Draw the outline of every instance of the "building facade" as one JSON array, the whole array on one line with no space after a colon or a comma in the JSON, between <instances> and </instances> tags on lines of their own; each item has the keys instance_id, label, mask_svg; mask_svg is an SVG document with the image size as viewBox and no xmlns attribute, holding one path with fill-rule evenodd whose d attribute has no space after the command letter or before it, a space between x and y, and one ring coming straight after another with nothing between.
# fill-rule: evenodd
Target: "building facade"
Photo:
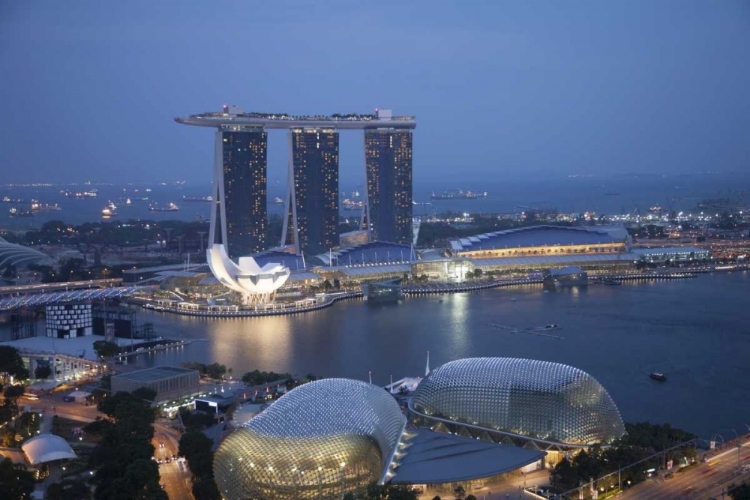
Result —
<instances>
[{"instance_id":1,"label":"building facade","mask_svg":"<svg viewBox=\"0 0 750 500\"><path fill-rule=\"evenodd\" d=\"M200 390L200 376L197 370L166 366L162 366L111 376L111 392L132 392L142 387L154 390L157 394L154 403L157 404L177 400L198 394Z\"/></svg>"},{"instance_id":2,"label":"building facade","mask_svg":"<svg viewBox=\"0 0 750 500\"><path fill-rule=\"evenodd\" d=\"M339 133L333 128L296 128L289 132L291 156L286 204L286 216L281 245L293 244L297 253L312 254L320 253L338 246L339 192Z\"/></svg>"},{"instance_id":3,"label":"building facade","mask_svg":"<svg viewBox=\"0 0 750 500\"><path fill-rule=\"evenodd\" d=\"M225 246L230 257L237 257L251 254L266 249L267 214L267 134L262 127L242 126L223 126L217 132L217 155L221 155L221 161L216 161L221 170L215 173L214 201L218 206L216 224L220 230L218 235Z\"/></svg>"},{"instance_id":4,"label":"building facade","mask_svg":"<svg viewBox=\"0 0 750 500\"><path fill-rule=\"evenodd\" d=\"M365 160L367 191L367 199L363 216L363 226L370 230L371 241L382 241L406 244L412 244L412 217L413 205L412 182L412 165L413 135L411 130L389 129L365 130Z\"/></svg>"},{"instance_id":5,"label":"building facade","mask_svg":"<svg viewBox=\"0 0 750 500\"><path fill-rule=\"evenodd\" d=\"M507 444L532 445L547 451L583 448L596 444L608 444L624 435L625 429L619 411L609 394L593 377L579 369L562 364L536 360L512 358L468 358L447 363L434 370L421 382L409 404L409 408L418 421L436 430L455 432L468 437L500 441Z\"/></svg>"},{"instance_id":6,"label":"building facade","mask_svg":"<svg viewBox=\"0 0 750 500\"><path fill-rule=\"evenodd\" d=\"M214 475L222 497L228 500L242 500L248 498L259 500L338 500L348 492L362 491L373 482L384 483L407 422L395 400L382 388L356 380L340 379L324 379L297 387L231 434L221 443L214 456Z\"/></svg>"}]
</instances>

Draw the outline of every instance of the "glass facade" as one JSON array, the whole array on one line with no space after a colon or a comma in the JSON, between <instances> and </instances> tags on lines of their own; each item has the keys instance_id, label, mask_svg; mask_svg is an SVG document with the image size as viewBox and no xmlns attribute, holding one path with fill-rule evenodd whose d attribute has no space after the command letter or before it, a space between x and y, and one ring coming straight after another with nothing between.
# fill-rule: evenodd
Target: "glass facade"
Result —
<instances>
[{"instance_id":1,"label":"glass facade","mask_svg":"<svg viewBox=\"0 0 750 500\"><path fill-rule=\"evenodd\" d=\"M266 249L267 216L267 133L260 127L232 127L222 131L224 194L227 234L226 244L229 257L237 257L252 254Z\"/></svg>"},{"instance_id":2,"label":"glass facade","mask_svg":"<svg viewBox=\"0 0 750 500\"><path fill-rule=\"evenodd\" d=\"M259 415L249 421L223 441L214 455L214 475L221 494L228 500L249 499L340 499L346 492L363 490L368 484L380 479L388 466L387 462L398 443L406 421L396 401L384 389L360 381L344 379L324 379L295 388Z\"/></svg>"},{"instance_id":3,"label":"glass facade","mask_svg":"<svg viewBox=\"0 0 750 500\"><path fill-rule=\"evenodd\" d=\"M296 243L298 237L299 249L304 254L319 254L338 246L339 193L339 133L332 129L292 129L292 138L293 184L297 223L297 235L294 234L294 224L289 224L288 243Z\"/></svg>"},{"instance_id":4,"label":"glass facade","mask_svg":"<svg viewBox=\"0 0 750 500\"><path fill-rule=\"evenodd\" d=\"M579 446L611 442L625 434L624 426L618 409L605 389L592 377L579 369L561 364L535 360L508 358L469 358L447 363L434 370L420 383L411 403L413 409L424 415L522 436Z\"/></svg>"},{"instance_id":5,"label":"glass facade","mask_svg":"<svg viewBox=\"0 0 750 500\"><path fill-rule=\"evenodd\" d=\"M365 131L365 154L368 210L366 214L367 226L371 233L372 240L406 244L412 244L412 214L413 206L412 183L412 155L413 135L411 130L374 129Z\"/></svg>"}]
</instances>

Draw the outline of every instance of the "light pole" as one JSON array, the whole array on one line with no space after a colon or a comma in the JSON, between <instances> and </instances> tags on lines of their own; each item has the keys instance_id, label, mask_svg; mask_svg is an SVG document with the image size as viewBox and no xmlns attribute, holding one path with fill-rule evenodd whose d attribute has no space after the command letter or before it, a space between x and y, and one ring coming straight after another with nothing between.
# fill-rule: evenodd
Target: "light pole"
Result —
<instances>
[{"instance_id":1,"label":"light pole","mask_svg":"<svg viewBox=\"0 0 750 500\"><path fill-rule=\"evenodd\" d=\"M735 429L731 429L735 434L736 438L737 454L737 468L739 471L740 467L740 461L741 445L737 431Z\"/></svg>"}]
</instances>

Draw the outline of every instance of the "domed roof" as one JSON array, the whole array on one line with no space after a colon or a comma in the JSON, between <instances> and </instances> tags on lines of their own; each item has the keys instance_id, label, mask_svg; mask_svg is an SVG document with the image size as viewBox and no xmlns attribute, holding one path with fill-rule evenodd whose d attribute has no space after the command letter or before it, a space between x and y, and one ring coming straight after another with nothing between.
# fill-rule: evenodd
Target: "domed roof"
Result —
<instances>
[{"instance_id":1,"label":"domed roof","mask_svg":"<svg viewBox=\"0 0 750 500\"><path fill-rule=\"evenodd\" d=\"M394 398L381 388L360 381L345 379L324 379L297 387L234 432L219 446L214 459L214 472L218 487L225 498L289 499L318 498L327 495L338 498L346 492L379 480L387 470L388 462L400 439L406 420Z\"/></svg>"},{"instance_id":2,"label":"domed roof","mask_svg":"<svg viewBox=\"0 0 750 500\"><path fill-rule=\"evenodd\" d=\"M620 413L608 393L593 377L579 369L559 363L515 358L468 358L447 363L434 370L422 381L412 399L411 408L422 414L522 436L574 445L583 445L611 442L625 433Z\"/></svg>"}]
</instances>

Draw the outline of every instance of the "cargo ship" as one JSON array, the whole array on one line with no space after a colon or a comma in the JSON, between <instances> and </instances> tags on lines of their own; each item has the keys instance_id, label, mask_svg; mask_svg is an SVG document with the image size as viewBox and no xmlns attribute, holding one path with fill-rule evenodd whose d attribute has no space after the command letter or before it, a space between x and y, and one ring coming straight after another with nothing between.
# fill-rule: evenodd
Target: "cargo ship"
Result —
<instances>
[{"instance_id":1,"label":"cargo ship","mask_svg":"<svg viewBox=\"0 0 750 500\"><path fill-rule=\"evenodd\" d=\"M152 205L149 207L149 211L156 212L170 212L179 211L179 207L172 202L170 202L166 205L161 206L157 205Z\"/></svg>"},{"instance_id":2,"label":"cargo ship","mask_svg":"<svg viewBox=\"0 0 750 500\"><path fill-rule=\"evenodd\" d=\"M213 201L213 197L211 196L197 197L193 197L183 196L182 199L185 202L209 202Z\"/></svg>"},{"instance_id":3,"label":"cargo ship","mask_svg":"<svg viewBox=\"0 0 750 500\"><path fill-rule=\"evenodd\" d=\"M486 198L489 194L485 191L480 193L478 192L474 192L469 190L465 191L461 189L454 190L444 191L438 195L434 192L431 193L431 200L442 200L471 199Z\"/></svg>"}]
</instances>

